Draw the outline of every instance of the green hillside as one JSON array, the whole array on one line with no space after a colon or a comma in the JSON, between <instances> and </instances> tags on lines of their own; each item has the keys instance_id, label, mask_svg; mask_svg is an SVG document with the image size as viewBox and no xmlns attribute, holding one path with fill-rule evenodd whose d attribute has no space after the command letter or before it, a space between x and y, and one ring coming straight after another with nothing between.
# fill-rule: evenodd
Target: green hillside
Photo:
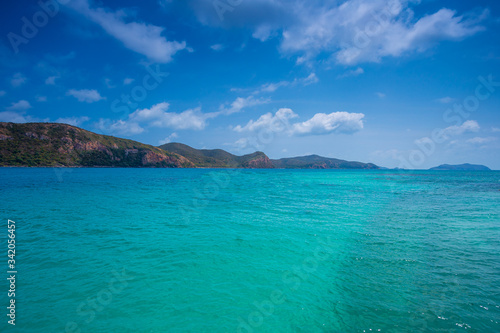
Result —
<instances>
[{"instance_id":1,"label":"green hillside","mask_svg":"<svg viewBox=\"0 0 500 333\"><path fill-rule=\"evenodd\" d=\"M91 167L95 166L106 167L192 167L192 163L183 157L176 154L166 152L156 147L125 139L96 134L70 125L54 123L30 123L20 124L0 122L0 166L82 166Z\"/></svg>"},{"instance_id":2,"label":"green hillside","mask_svg":"<svg viewBox=\"0 0 500 333\"><path fill-rule=\"evenodd\" d=\"M196 149L181 143L171 143L156 147L138 142L94 133L71 125L55 123L27 123L21 124L0 122L0 166L23 166L38 167L57 166L80 167L163 167L186 168L262 168L307 169L378 169L377 165L322 157L317 155L271 160L262 152L257 152L239 157L221 149Z\"/></svg>"},{"instance_id":3,"label":"green hillside","mask_svg":"<svg viewBox=\"0 0 500 333\"><path fill-rule=\"evenodd\" d=\"M179 143L169 143L158 147L164 150L181 155L185 157L195 164L196 167L219 168L274 168L268 157L263 152L256 152L252 154L241 156L237 156L223 150L219 149L210 150L206 149L195 149L187 145Z\"/></svg>"},{"instance_id":4,"label":"green hillside","mask_svg":"<svg viewBox=\"0 0 500 333\"><path fill-rule=\"evenodd\" d=\"M317 155L311 155L307 156L298 157L290 158L285 158L277 160L271 160L275 168L290 169L379 169L379 167L375 165L370 163L354 162L331 158L322 157Z\"/></svg>"}]
</instances>

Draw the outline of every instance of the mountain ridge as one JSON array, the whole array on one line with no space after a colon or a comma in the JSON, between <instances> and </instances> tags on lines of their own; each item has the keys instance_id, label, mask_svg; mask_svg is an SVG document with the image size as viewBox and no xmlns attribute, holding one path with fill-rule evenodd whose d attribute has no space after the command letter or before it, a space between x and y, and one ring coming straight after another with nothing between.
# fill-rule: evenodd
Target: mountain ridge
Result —
<instances>
[{"instance_id":1,"label":"mountain ridge","mask_svg":"<svg viewBox=\"0 0 500 333\"><path fill-rule=\"evenodd\" d=\"M316 169L380 169L376 165L371 163L353 162L313 155L278 159L270 159L265 153L258 151L247 155L237 156L221 149L196 149L182 143L170 143L157 147L126 139L94 133L75 126L59 123L12 123L0 122L0 166L57 167L139 167L182 168L251 168Z\"/></svg>"},{"instance_id":2,"label":"mountain ridge","mask_svg":"<svg viewBox=\"0 0 500 333\"><path fill-rule=\"evenodd\" d=\"M197 149L181 143L167 143L158 147L161 149L178 154L185 157L195 164L195 166L203 168L213 167L228 168L273 168L273 165L267 155L259 151L249 154L241 156L234 155L221 149Z\"/></svg>"},{"instance_id":3,"label":"mountain ridge","mask_svg":"<svg viewBox=\"0 0 500 333\"><path fill-rule=\"evenodd\" d=\"M365 163L353 161L349 161L333 158L328 158L313 154L314 155L301 156L288 158L276 159L272 160L273 164L275 168L286 169L379 169L381 168L371 163Z\"/></svg>"},{"instance_id":4,"label":"mountain ridge","mask_svg":"<svg viewBox=\"0 0 500 333\"><path fill-rule=\"evenodd\" d=\"M466 163L462 164L456 165L443 164L436 167L431 168L428 170L435 171L441 171L439 170L446 171L491 171L491 169L486 166L482 165L478 165Z\"/></svg>"},{"instance_id":5,"label":"mountain ridge","mask_svg":"<svg viewBox=\"0 0 500 333\"><path fill-rule=\"evenodd\" d=\"M71 125L55 123L26 123L20 124L0 122L0 166L41 166L94 167L188 167L193 166L192 162L179 155L167 152L153 146L144 144L136 141L97 134Z\"/></svg>"}]
</instances>

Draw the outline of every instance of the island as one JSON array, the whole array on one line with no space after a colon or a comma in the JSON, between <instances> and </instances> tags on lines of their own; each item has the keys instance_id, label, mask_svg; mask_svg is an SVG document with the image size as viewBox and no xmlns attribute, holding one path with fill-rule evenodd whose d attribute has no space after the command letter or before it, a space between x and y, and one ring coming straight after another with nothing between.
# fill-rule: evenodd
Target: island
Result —
<instances>
[{"instance_id":1,"label":"island","mask_svg":"<svg viewBox=\"0 0 500 333\"><path fill-rule=\"evenodd\" d=\"M428 170L435 171L441 171L439 170L446 171L491 171L491 169L486 166L482 165L477 165L465 163L466 164L454 165L445 164L435 167L431 168Z\"/></svg>"},{"instance_id":2,"label":"island","mask_svg":"<svg viewBox=\"0 0 500 333\"><path fill-rule=\"evenodd\" d=\"M98 134L71 125L58 123L12 123L0 122L0 166L41 167L145 167L168 168L236 168L259 169L380 169L377 165L371 163L353 162L314 155L273 160L264 153L259 151L241 156L235 155L221 149L196 149L181 143L170 143L157 147L131 140Z\"/></svg>"}]
</instances>

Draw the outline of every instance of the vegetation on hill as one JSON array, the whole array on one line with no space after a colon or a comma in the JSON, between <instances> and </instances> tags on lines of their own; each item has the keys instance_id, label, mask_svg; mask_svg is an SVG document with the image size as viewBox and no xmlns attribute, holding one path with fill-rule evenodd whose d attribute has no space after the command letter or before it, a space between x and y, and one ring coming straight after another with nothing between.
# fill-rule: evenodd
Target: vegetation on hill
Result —
<instances>
[{"instance_id":1,"label":"vegetation on hill","mask_svg":"<svg viewBox=\"0 0 500 333\"><path fill-rule=\"evenodd\" d=\"M20 124L0 122L0 166L28 166L37 167L54 166L83 167L143 167L210 168L274 168L297 169L378 169L377 165L358 162L352 162L313 155L309 156L271 160L262 152L257 152L241 156L237 156L220 149L196 149L180 143L171 143L156 147L140 143L135 141L97 134L74 126L56 123L30 123Z\"/></svg>"},{"instance_id":2,"label":"vegetation on hill","mask_svg":"<svg viewBox=\"0 0 500 333\"><path fill-rule=\"evenodd\" d=\"M371 163L353 162L332 158L328 158L316 155L311 155L307 156L298 157L290 158L285 158L277 160L271 160L275 168L292 169L379 169L379 167Z\"/></svg>"},{"instance_id":3,"label":"vegetation on hill","mask_svg":"<svg viewBox=\"0 0 500 333\"><path fill-rule=\"evenodd\" d=\"M465 171L490 171L491 169L483 165L475 165L466 163L466 164L455 165L451 165L445 164L429 169L435 171L440 170L444 170Z\"/></svg>"},{"instance_id":4,"label":"vegetation on hill","mask_svg":"<svg viewBox=\"0 0 500 333\"><path fill-rule=\"evenodd\" d=\"M252 154L241 156L237 156L223 150L219 149L210 150L206 149L196 149L184 144L178 143L169 143L158 147L169 152L176 153L189 159L196 167L217 168L274 168L268 157L263 152L256 152Z\"/></svg>"},{"instance_id":5,"label":"vegetation on hill","mask_svg":"<svg viewBox=\"0 0 500 333\"><path fill-rule=\"evenodd\" d=\"M129 140L93 133L70 125L54 123L27 123L23 124L5 123L0 123L0 166L79 166L92 167L96 166L103 167L193 167L192 163L182 156L164 151L156 147Z\"/></svg>"}]
</instances>

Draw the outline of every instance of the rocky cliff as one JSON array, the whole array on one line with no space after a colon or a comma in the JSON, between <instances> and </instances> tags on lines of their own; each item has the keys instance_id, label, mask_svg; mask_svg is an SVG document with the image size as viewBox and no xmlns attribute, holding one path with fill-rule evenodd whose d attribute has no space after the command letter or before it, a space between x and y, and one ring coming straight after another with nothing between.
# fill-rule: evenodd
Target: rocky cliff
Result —
<instances>
[{"instance_id":1,"label":"rocky cliff","mask_svg":"<svg viewBox=\"0 0 500 333\"><path fill-rule=\"evenodd\" d=\"M156 147L129 140L96 134L70 125L50 123L28 123L24 124L0 123L0 166L56 166L119 167L190 167L194 166L189 160L176 154L164 151Z\"/></svg>"}]
</instances>

